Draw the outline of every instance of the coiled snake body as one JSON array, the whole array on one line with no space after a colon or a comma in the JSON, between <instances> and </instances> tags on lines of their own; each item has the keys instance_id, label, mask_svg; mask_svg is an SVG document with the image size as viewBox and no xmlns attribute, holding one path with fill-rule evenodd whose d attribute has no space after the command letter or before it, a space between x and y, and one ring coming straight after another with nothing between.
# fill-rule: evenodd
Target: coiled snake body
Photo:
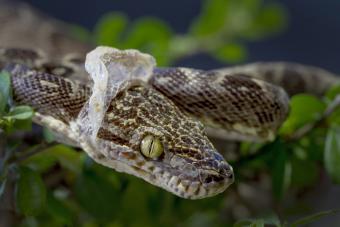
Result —
<instances>
[{"instance_id":1,"label":"coiled snake body","mask_svg":"<svg viewBox=\"0 0 340 227\"><path fill-rule=\"evenodd\" d=\"M82 148L96 161L111 168L134 175L165 189L181 197L194 199L212 196L224 191L234 180L232 168L216 150L207 135L240 140L272 140L277 130L285 119L289 111L287 94L282 88L259 79L265 79L280 85L287 85L290 94L306 90L313 90L320 95L332 83L339 80L328 72L316 68L284 63L260 63L232 68L210 71L182 68L154 68L150 79L146 82L135 81L122 89L110 100L94 140L84 133L84 125L79 124L79 116L90 99L92 92L92 85L86 77L80 76L85 74L78 59L66 56L63 61L56 62L37 51L19 48L10 48L3 41L1 45L7 47L0 49L0 67L10 72L16 102L32 106L36 111L34 120L67 139L69 143ZM314 83L315 79L324 82Z\"/></svg>"}]
</instances>

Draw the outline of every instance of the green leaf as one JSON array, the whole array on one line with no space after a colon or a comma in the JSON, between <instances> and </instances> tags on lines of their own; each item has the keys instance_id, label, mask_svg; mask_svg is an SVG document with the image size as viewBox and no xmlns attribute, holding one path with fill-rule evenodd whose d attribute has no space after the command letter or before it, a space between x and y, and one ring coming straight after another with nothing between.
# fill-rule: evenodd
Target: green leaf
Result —
<instances>
[{"instance_id":1,"label":"green leaf","mask_svg":"<svg viewBox=\"0 0 340 227\"><path fill-rule=\"evenodd\" d=\"M80 173L81 169L81 163L82 159L81 158L83 153L80 153L69 147L62 145L58 145L51 147L44 150L35 155L28 158L22 163L33 169L41 173L42 173L48 170L57 163L59 163L63 169L70 171L74 175Z\"/></svg>"},{"instance_id":2,"label":"green leaf","mask_svg":"<svg viewBox=\"0 0 340 227\"><path fill-rule=\"evenodd\" d=\"M327 119L327 121L329 125L340 126L340 107L337 107L333 112Z\"/></svg>"},{"instance_id":3,"label":"green leaf","mask_svg":"<svg viewBox=\"0 0 340 227\"><path fill-rule=\"evenodd\" d=\"M82 153L80 153L71 148L64 145L57 145L47 149L42 152L50 155L57 159L63 168L68 170L74 173L79 173L81 169Z\"/></svg>"},{"instance_id":4,"label":"green leaf","mask_svg":"<svg viewBox=\"0 0 340 227\"><path fill-rule=\"evenodd\" d=\"M327 118L327 122L329 125L333 125L338 126L340 127L340 106L337 104L337 105L330 116ZM339 103L340 98L340 94L338 93L336 93L336 95L334 91L334 97L333 100L328 100L335 104L336 103ZM332 97L333 94L330 94L329 97ZM331 105L330 103L329 105Z\"/></svg>"},{"instance_id":5,"label":"green leaf","mask_svg":"<svg viewBox=\"0 0 340 227\"><path fill-rule=\"evenodd\" d=\"M10 76L8 72L3 71L1 72L0 73L0 116L3 115L6 105L10 96L10 91L11 93L10 87L11 83L10 78Z\"/></svg>"},{"instance_id":6,"label":"green leaf","mask_svg":"<svg viewBox=\"0 0 340 227\"><path fill-rule=\"evenodd\" d=\"M272 188L274 196L278 199L281 199L285 191L288 187L290 183L291 175L291 164L288 159L287 151L285 148L285 144L283 143L279 140L278 140L274 142L273 147L273 153L274 159L273 159L271 164L272 168L271 173L272 171Z\"/></svg>"},{"instance_id":7,"label":"green leaf","mask_svg":"<svg viewBox=\"0 0 340 227\"><path fill-rule=\"evenodd\" d=\"M230 7L230 0L205 0L204 2L202 11L199 17L195 20L191 26L190 31L193 35L200 37L210 36L222 31L224 28L226 23L226 19L228 14L228 7Z\"/></svg>"},{"instance_id":8,"label":"green leaf","mask_svg":"<svg viewBox=\"0 0 340 227\"><path fill-rule=\"evenodd\" d=\"M52 216L54 220L58 220L62 225L66 225L71 226L72 224L73 215L71 211L64 203L64 202L54 197L53 194L49 193L47 197L47 207L48 213Z\"/></svg>"},{"instance_id":9,"label":"green leaf","mask_svg":"<svg viewBox=\"0 0 340 227\"><path fill-rule=\"evenodd\" d=\"M156 18L149 17L145 17L138 20L132 24L130 32L125 44L125 46L137 47L153 41L168 41L171 36L171 31L168 25L166 24L162 21Z\"/></svg>"},{"instance_id":10,"label":"green leaf","mask_svg":"<svg viewBox=\"0 0 340 227\"><path fill-rule=\"evenodd\" d=\"M29 216L34 215L41 213L44 209L46 201L46 189L44 184L39 174L27 167L22 167L20 170L20 177L17 185L16 196L16 202L17 206L22 213Z\"/></svg>"},{"instance_id":11,"label":"green leaf","mask_svg":"<svg viewBox=\"0 0 340 227\"><path fill-rule=\"evenodd\" d=\"M300 219L290 224L292 225L289 226L294 227L304 226L306 225L322 218L327 216L336 214L340 212L340 210L330 210L328 211L322 211L317 213Z\"/></svg>"},{"instance_id":12,"label":"green leaf","mask_svg":"<svg viewBox=\"0 0 340 227\"><path fill-rule=\"evenodd\" d=\"M324 103L316 97L311 95L303 94L299 94L292 97L290 104L291 110L288 118L283 125L281 129L281 133L286 134L290 134L296 130L296 129L301 127L306 124L315 121L322 114L326 107L325 103Z\"/></svg>"},{"instance_id":13,"label":"green leaf","mask_svg":"<svg viewBox=\"0 0 340 227\"><path fill-rule=\"evenodd\" d=\"M52 131L45 127L43 129L43 136L46 142L50 143L51 142L55 141L55 137Z\"/></svg>"},{"instance_id":14,"label":"green leaf","mask_svg":"<svg viewBox=\"0 0 340 227\"><path fill-rule=\"evenodd\" d=\"M129 183L127 188L122 196L121 204L121 208L123 212L121 213L122 219L129 223L133 226L138 226L138 224L142 226L151 226L150 220L147 218L150 217L150 211L151 213L153 208L149 209L148 204L148 199L150 196L149 185L144 185L144 182L142 182L138 179L132 179L127 183ZM143 188L143 195L140 194L140 188ZM136 219L132 220L129 218L132 216L136 217ZM138 206L135 205L135 201L138 201ZM157 210L153 212L158 212Z\"/></svg>"},{"instance_id":15,"label":"green leaf","mask_svg":"<svg viewBox=\"0 0 340 227\"><path fill-rule=\"evenodd\" d=\"M299 140L299 144L300 143L302 147L301 148L305 150L309 160L318 162L322 162L324 158L324 152L325 140L327 132L327 128L315 128L305 137Z\"/></svg>"},{"instance_id":16,"label":"green leaf","mask_svg":"<svg viewBox=\"0 0 340 227\"><path fill-rule=\"evenodd\" d=\"M165 65L168 63L169 57L168 53L170 40L172 36L172 32L170 28L167 24L160 20L155 18L150 17L146 17L140 19L132 24L129 30L128 35L124 43L124 48L134 48L153 55L157 61L157 65Z\"/></svg>"},{"instance_id":17,"label":"green leaf","mask_svg":"<svg viewBox=\"0 0 340 227\"><path fill-rule=\"evenodd\" d=\"M91 35L90 31L89 31L85 28L81 26L73 24L71 24L70 27L70 34L76 39L80 41L90 43L91 41Z\"/></svg>"},{"instance_id":18,"label":"green leaf","mask_svg":"<svg viewBox=\"0 0 340 227\"><path fill-rule=\"evenodd\" d=\"M116 12L113 12L103 16L99 21L95 27L95 32L96 40L97 44L101 45L105 45L117 47L121 47L121 42L122 34L126 28L128 23L128 20L124 14Z\"/></svg>"},{"instance_id":19,"label":"green leaf","mask_svg":"<svg viewBox=\"0 0 340 227\"><path fill-rule=\"evenodd\" d=\"M264 227L264 221L262 219L258 219L258 220L253 221L251 225L249 226L252 227Z\"/></svg>"},{"instance_id":20,"label":"green leaf","mask_svg":"<svg viewBox=\"0 0 340 227\"><path fill-rule=\"evenodd\" d=\"M332 86L327 92L325 96L330 100L333 100L336 96L340 94L340 84L336 84Z\"/></svg>"},{"instance_id":21,"label":"green leaf","mask_svg":"<svg viewBox=\"0 0 340 227\"><path fill-rule=\"evenodd\" d=\"M262 26L262 27L266 33L276 33L274 32L280 31L287 25L286 22L287 20L285 16L287 15L282 5L277 3L271 3L266 5L265 5L260 14L259 13L258 22L263 25Z\"/></svg>"},{"instance_id":22,"label":"green leaf","mask_svg":"<svg viewBox=\"0 0 340 227\"><path fill-rule=\"evenodd\" d=\"M292 170L292 175L291 182L292 186L299 188L311 186L318 180L319 174L318 166L316 162L307 159L303 160L296 157L291 158Z\"/></svg>"},{"instance_id":23,"label":"green leaf","mask_svg":"<svg viewBox=\"0 0 340 227\"><path fill-rule=\"evenodd\" d=\"M32 129L32 118L27 118L29 119L20 120L16 120L13 122L13 126L14 130L29 131L33 130Z\"/></svg>"},{"instance_id":24,"label":"green leaf","mask_svg":"<svg viewBox=\"0 0 340 227\"><path fill-rule=\"evenodd\" d=\"M333 182L340 184L340 127L334 127L329 129L327 135L326 139L324 157L325 167Z\"/></svg>"},{"instance_id":25,"label":"green leaf","mask_svg":"<svg viewBox=\"0 0 340 227\"><path fill-rule=\"evenodd\" d=\"M247 52L246 48L242 45L238 43L229 43L219 48L213 53L216 58L222 61L224 61L232 63L237 63L245 60L247 56Z\"/></svg>"},{"instance_id":26,"label":"green leaf","mask_svg":"<svg viewBox=\"0 0 340 227\"><path fill-rule=\"evenodd\" d=\"M19 106L12 108L8 115L6 116L5 117L5 118L19 120L24 120L32 118L34 112L32 108L28 106Z\"/></svg>"},{"instance_id":27,"label":"green leaf","mask_svg":"<svg viewBox=\"0 0 340 227\"><path fill-rule=\"evenodd\" d=\"M40 152L28 158L22 162L25 166L27 166L36 171L40 173L46 172L48 170L54 165L56 164L58 159L54 156L56 155L46 152Z\"/></svg>"},{"instance_id":28,"label":"green leaf","mask_svg":"<svg viewBox=\"0 0 340 227\"><path fill-rule=\"evenodd\" d=\"M104 178L98 175L94 171L88 170L83 172L83 174L79 176L76 182L74 190L76 198L80 205L90 214L97 219L102 222L106 222L113 219L117 216L121 208L120 199L121 192L111 184Z\"/></svg>"},{"instance_id":29,"label":"green leaf","mask_svg":"<svg viewBox=\"0 0 340 227\"><path fill-rule=\"evenodd\" d=\"M112 171L112 169L104 166L95 162L94 160L87 156L85 160L84 167L82 168L87 169L91 169L91 171L93 171L98 175L104 178L109 183L113 185L113 187L121 189L124 182L119 176L119 173L117 172L116 171L114 175Z\"/></svg>"},{"instance_id":30,"label":"green leaf","mask_svg":"<svg viewBox=\"0 0 340 227\"><path fill-rule=\"evenodd\" d=\"M243 35L244 37L253 40L257 40L280 32L287 27L287 20L288 22L287 15L286 11L281 4L277 3L271 3L263 6L256 14L254 18L252 18L251 24L248 28Z\"/></svg>"}]
</instances>

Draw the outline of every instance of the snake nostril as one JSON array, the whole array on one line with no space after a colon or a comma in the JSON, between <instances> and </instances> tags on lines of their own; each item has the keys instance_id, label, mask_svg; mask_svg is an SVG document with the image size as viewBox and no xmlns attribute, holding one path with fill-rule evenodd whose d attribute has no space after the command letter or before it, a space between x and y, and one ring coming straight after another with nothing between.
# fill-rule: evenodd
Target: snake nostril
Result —
<instances>
[{"instance_id":1,"label":"snake nostril","mask_svg":"<svg viewBox=\"0 0 340 227\"><path fill-rule=\"evenodd\" d=\"M209 176L205 178L204 183L206 183L207 184L212 182L213 181L213 177Z\"/></svg>"},{"instance_id":2,"label":"snake nostril","mask_svg":"<svg viewBox=\"0 0 340 227\"><path fill-rule=\"evenodd\" d=\"M228 165L222 165L224 166L220 167L219 172L220 176L223 176L224 178L233 179L234 177L234 175L232 167Z\"/></svg>"}]
</instances>

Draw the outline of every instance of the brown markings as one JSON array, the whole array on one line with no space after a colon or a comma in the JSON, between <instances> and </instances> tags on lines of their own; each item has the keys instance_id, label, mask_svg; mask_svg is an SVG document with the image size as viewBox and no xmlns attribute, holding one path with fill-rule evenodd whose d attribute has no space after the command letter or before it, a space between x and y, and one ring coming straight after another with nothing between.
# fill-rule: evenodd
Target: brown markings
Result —
<instances>
[{"instance_id":1,"label":"brown markings","mask_svg":"<svg viewBox=\"0 0 340 227\"><path fill-rule=\"evenodd\" d=\"M249 89L257 90L258 91L262 91L262 89L258 84L254 82L246 76L244 75L246 74L235 74L237 75L229 76L225 76L225 78L222 82L221 85L227 88L230 87L236 88L241 87L243 86L248 88Z\"/></svg>"},{"instance_id":2,"label":"brown markings","mask_svg":"<svg viewBox=\"0 0 340 227\"><path fill-rule=\"evenodd\" d=\"M73 82L54 75L31 70L24 66L19 66L13 69L11 78L14 86L14 95L16 102L28 104L43 114L52 116L62 121L67 124L71 120L76 118L89 96L89 89L83 85L76 86ZM74 90L74 87L78 87L78 90Z\"/></svg>"},{"instance_id":3,"label":"brown markings","mask_svg":"<svg viewBox=\"0 0 340 227\"><path fill-rule=\"evenodd\" d=\"M275 83L277 75L277 70L273 69L269 69L271 68L264 70L263 75L264 80L266 81Z\"/></svg>"},{"instance_id":4,"label":"brown markings","mask_svg":"<svg viewBox=\"0 0 340 227\"><path fill-rule=\"evenodd\" d=\"M194 77L188 72L183 72L175 68L166 70L158 69L151 80L151 84L160 92L175 102L177 106L185 112L199 119L206 119L206 123L213 127L219 125L223 128L229 130L234 130L231 126L235 123L242 122L244 126L253 127L258 127L274 130L280 125L283 119L284 105L278 97L278 92L276 88L272 87L268 84L265 92L262 86L252 80L250 75L242 73L222 76L214 72L197 71L193 69ZM184 87L192 80L195 80L195 86ZM167 84L162 82L161 78L166 78ZM223 80L217 84L216 80L221 78ZM214 87L219 84L223 89Z\"/></svg>"},{"instance_id":5,"label":"brown markings","mask_svg":"<svg viewBox=\"0 0 340 227\"><path fill-rule=\"evenodd\" d=\"M123 146L128 146L130 145L129 141L119 136L114 134L106 129L100 128L98 132L97 137L104 140L111 141L118 145Z\"/></svg>"},{"instance_id":6,"label":"brown markings","mask_svg":"<svg viewBox=\"0 0 340 227\"><path fill-rule=\"evenodd\" d=\"M204 156L201 154L199 149L195 150L196 149L184 148L170 148L169 151L170 152L174 154L179 155L179 157L184 158L186 161L191 163L193 160L198 161L204 159Z\"/></svg>"},{"instance_id":7,"label":"brown markings","mask_svg":"<svg viewBox=\"0 0 340 227\"><path fill-rule=\"evenodd\" d=\"M102 160L106 158L103 154L99 153L94 153L96 154L93 154L95 159L100 160Z\"/></svg>"},{"instance_id":8,"label":"brown markings","mask_svg":"<svg viewBox=\"0 0 340 227\"><path fill-rule=\"evenodd\" d=\"M188 103L187 105L190 107L207 108L210 109L218 109L218 106L215 106L217 105L207 100L202 100L204 101L199 101Z\"/></svg>"},{"instance_id":9,"label":"brown markings","mask_svg":"<svg viewBox=\"0 0 340 227\"><path fill-rule=\"evenodd\" d=\"M149 166L148 165L148 170L151 172L153 172L155 168L155 166L151 166L153 165Z\"/></svg>"},{"instance_id":10,"label":"brown markings","mask_svg":"<svg viewBox=\"0 0 340 227\"><path fill-rule=\"evenodd\" d=\"M33 67L35 63L35 61L40 60L43 58L36 52L32 50L26 49L22 49L10 48L4 50L4 55L6 59L6 62L18 63L26 65L30 67Z\"/></svg>"},{"instance_id":11,"label":"brown markings","mask_svg":"<svg viewBox=\"0 0 340 227\"><path fill-rule=\"evenodd\" d=\"M140 161L136 162L136 164L139 168L140 167L144 166L146 162L144 161Z\"/></svg>"},{"instance_id":12,"label":"brown markings","mask_svg":"<svg viewBox=\"0 0 340 227\"><path fill-rule=\"evenodd\" d=\"M120 155L129 160L133 160L136 159L136 154L132 152L128 151L130 152L121 151L120 154Z\"/></svg>"},{"instance_id":13,"label":"brown markings","mask_svg":"<svg viewBox=\"0 0 340 227\"><path fill-rule=\"evenodd\" d=\"M194 190L194 195L198 196L201 189L201 187L197 187L195 191Z\"/></svg>"},{"instance_id":14,"label":"brown markings","mask_svg":"<svg viewBox=\"0 0 340 227\"><path fill-rule=\"evenodd\" d=\"M292 95L305 91L305 85L306 85L305 81L302 76L296 69L292 68L285 67L283 71L282 80L281 84L291 96Z\"/></svg>"},{"instance_id":15,"label":"brown markings","mask_svg":"<svg viewBox=\"0 0 340 227\"><path fill-rule=\"evenodd\" d=\"M47 64L43 64L42 67L37 68L37 70L50 74L59 76L63 77L67 77L73 73L74 73L74 70L71 68L64 65L60 65L51 63L45 63Z\"/></svg>"}]
</instances>

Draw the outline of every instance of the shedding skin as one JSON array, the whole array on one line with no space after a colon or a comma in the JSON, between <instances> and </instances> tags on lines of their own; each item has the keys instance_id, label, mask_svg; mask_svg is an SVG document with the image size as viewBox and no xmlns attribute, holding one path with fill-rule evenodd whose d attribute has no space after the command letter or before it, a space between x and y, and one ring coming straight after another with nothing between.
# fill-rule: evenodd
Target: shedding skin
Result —
<instances>
[{"instance_id":1,"label":"shedding skin","mask_svg":"<svg viewBox=\"0 0 340 227\"><path fill-rule=\"evenodd\" d=\"M230 138L241 140L271 140L275 135L276 131L285 119L289 110L288 97L282 88L252 77L250 71L246 74L221 71L206 71L182 68L155 68L151 77L147 82L132 84L121 91L111 100L102 124L98 132L96 142L92 143L78 127L76 119L92 93L89 82L87 85L75 79L76 69L59 63L48 62L41 53L30 50L14 49L0 49L0 67L11 71L15 102L33 106L37 112L34 121L71 140L70 143L81 147L97 162L116 170L134 175L181 197L193 199L209 197L222 192L234 181L232 168L216 150L207 137L207 132L217 137ZM140 152L140 145L143 138L150 135L159 138L164 148L164 153L156 159L147 158Z\"/></svg>"},{"instance_id":2,"label":"shedding skin","mask_svg":"<svg viewBox=\"0 0 340 227\"><path fill-rule=\"evenodd\" d=\"M234 181L232 168L215 149L206 135L202 123L187 116L169 99L152 88L136 84L120 92L111 102L97 136L96 144L90 141L86 133L81 131L76 122L77 116L88 99L91 92L88 87L57 76L32 70L22 65L15 64L4 68L11 73L14 92L15 101L21 104L31 105L37 112L36 121L73 140L82 148L97 162L119 171L129 173L167 190L181 197L195 199L212 196L222 192ZM157 159L148 159L140 152L140 143L146 135L152 135L158 137L164 146L164 154Z\"/></svg>"},{"instance_id":3,"label":"shedding skin","mask_svg":"<svg viewBox=\"0 0 340 227\"><path fill-rule=\"evenodd\" d=\"M323 69L286 62L257 63L210 71L179 68L155 69L147 87L143 84L132 86L119 93L117 99L112 101L105 117L105 121L98 133L98 142L95 146L82 136L75 125L75 120L91 94L91 83L84 69L84 57L94 46L75 39L69 35L70 27L63 23L46 17L23 3L14 6L3 4L0 8L0 24L3 31L0 35L0 69L6 67L13 75L14 97L17 102L33 106L37 110L33 120L67 139L68 143L81 147L97 162L114 169L132 174L182 197L196 199L220 193L233 182L232 168L224 161L207 138L205 133L221 138L232 138L240 140L271 140L289 110L287 96L283 90L273 84L283 87L289 95L304 92L321 95L334 83L339 83L339 78ZM165 147L164 155L155 161L147 158L140 153L139 144L144 132L159 136ZM168 107L175 118L166 117L164 113ZM15 66L7 66L9 62L22 64ZM188 90L185 84L195 84ZM142 100L146 106L136 105Z\"/></svg>"}]
</instances>

